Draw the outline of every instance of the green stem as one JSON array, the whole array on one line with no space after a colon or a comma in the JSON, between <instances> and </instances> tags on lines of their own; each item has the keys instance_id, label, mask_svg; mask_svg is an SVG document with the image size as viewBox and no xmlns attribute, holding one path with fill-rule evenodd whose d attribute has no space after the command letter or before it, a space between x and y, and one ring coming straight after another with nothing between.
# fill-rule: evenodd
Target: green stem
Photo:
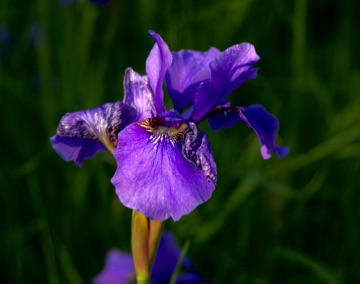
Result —
<instances>
[{"instance_id":1,"label":"green stem","mask_svg":"<svg viewBox=\"0 0 360 284\"><path fill-rule=\"evenodd\" d=\"M143 279L139 277L137 277L136 281L137 279L137 284L148 284L149 282L149 278Z\"/></svg>"},{"instance_id":2,"label":"green stem","mask_svg":"<svg viewBox=\"0 0 360 284\"><path fill-rule=\"evenodd\" d=\"M142 214L134 210L133 209L132 218L132 222L131 243L133 259L136 273L137 284L147 284L149 281L150 269L148 249L149 231L149 226L148 219Z\"/></svg>"},{"instance_id":3,"label":"green stem","mask_svg":"<svg viewBox=\"0 0 360 284\"><path fill-rule=\"evenodd\" d=\"M154 262L156 254L160 240L162 231L164 227L164 221L150 220L149 223L149 243L148 248L149 258L149 262L150 268L151 268Z\"/></svg>"}]
</instances>

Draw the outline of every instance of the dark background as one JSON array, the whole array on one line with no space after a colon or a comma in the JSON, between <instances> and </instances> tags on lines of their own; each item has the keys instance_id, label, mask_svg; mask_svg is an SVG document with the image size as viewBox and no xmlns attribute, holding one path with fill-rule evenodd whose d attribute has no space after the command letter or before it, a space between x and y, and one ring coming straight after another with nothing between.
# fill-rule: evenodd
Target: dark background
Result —
<instances>
[{"instance_id":1,"label":"dark background","mask_svg":"<svg viewBox=\"0 0 360 284\"><path fill-rule=\"evenodd\" d=\"M0 283L88 283L102 268L106 252L113 247L130 251L130 211L121 205L109 180L115 172L116 163L110 154L99 154L93 159L85 162L81 169L60 159L50 146L49 137L55 134L59 119L67 112L94 107L109 101L121 100L123 95L122 81L125 68L129 66L144 74L145 59L154 43L146 30L153 29L162 35L171 50L192 49L206 51L211 45L223 50L232 45L246 41L254 44L260 57L258 78L244 84L229 97L233 105L244 106L261 103L281 120L278 144L291 146L291 153L281 161L276 157L263 161L255 133L242 124L213 134L205 124L200 127L209 134L218 168L218 185L211 199L178 222L167 221L166 229L174 232L181 246L188 238L191 242L188 254L204 277L217 283L360 283L360 119L359 16L360 6L358 1L254 0L113 1L102 7L84 0L65 7L57 1L12 1L0 0L0 110L1 126L0 217Z\"/></svg>"}]
</instances>

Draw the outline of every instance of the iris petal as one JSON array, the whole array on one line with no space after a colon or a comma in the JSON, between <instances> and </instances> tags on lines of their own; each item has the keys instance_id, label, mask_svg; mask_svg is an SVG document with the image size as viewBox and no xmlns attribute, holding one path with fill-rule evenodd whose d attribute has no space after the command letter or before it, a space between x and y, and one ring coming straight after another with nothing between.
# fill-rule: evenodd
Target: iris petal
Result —
<instances>
[{"instance_id":1,"label":"iris petal","mask_svg":"<svg viewBox=\"0 0 360 284\"><path fill-rule=\"evenodd\" d=\"M165 73L168 68L171 64L172 60L172 56L170 51L167 45L162 38L158 34L153 31L149 31L150 34L156 42L151 51L146 61L146 70L148 77L150 86L155 97L155 106L158 113L161 113L165 111L165 106L163 102L163 93L162 86Z\"/></svg>"},{"instance_id":2,"label":"iris petal","mask_svg":"<svg viewBox=\"0 0 360 284\"><path fill-rule=\"evenodd\" d=\"M154 103L154 96L149 86L147 76L142 76L140 75L130 68L127 68L125 72L124 83L124 96L123 103L129 107L129 111L130 121L135 122L140 121L150 117L154 117L156 115L156 111Z\"/></svg>"},{"instance_id":3,"label":"iris petal","mask_svg":"<svg viewBox=\"0 0 360 284\"><path fill-rule=\"evenodd\" d=\"M215 108L212 113L208 120L210 126L213 131L217 131L224 128L230 128L235 125L241 120L240 116L241 114L238 108L234 107L231 107L230 104L226 104L226 106L220 107Z\"/></svg>"},{"instance_id":4,"label":"iris petal","mask_svg":"<svg viewBox=\"0 0 360 284\"><path fill-rule=\"evenodd\" d=\"M50 139L53 148L62 159L66 161L74 161L81 168L84 159L90 159L98 152L102 151L106 151L106 147L100 142L95 140L75 138L62 137L58 135L53 135Z\"/></svg>"},{"instance_id":5,"label":"iris petal","mask_svg":"<svg viewBox=\"0 0 360 284\"><path fill-rule=\"evenodd\" d=\"M92 158L97 152L115 148L117 144L117 135L120 130L130 123L128 119L129 108L120 102L108 103L101 106L83 111L74 112L65 114L62 118L57 129L57 134L50 139L52 146L62 159L66 161L74 161L77 165L81 166L84 159Z\"/></svg>"},{"instance_id":6,"label":"iris petal","mask_svg":"<svg viewBox=\"0 0 360 284\"><path fill-rule=\"evenodd\" d=\"M224 108L223 111L209 119L209 123L212 129L216 131L222 128L227 128L231 127L241 120L243 121L251 128L255 131L262 146L260 150L263 158L267 159L271 157L271 153L277 153L280 158L281 158L287 155L289 151L289 147L280 147L275 145L275 139L277 135L279 127L278 119L267 111L262 105L253 105L248 107L232 107Z\"/></svg>"},{"instance_id":7,"label":"iris petal","mask_svg":"<svg viewBox=\"0 0 360 284\"><path fill-rule=\"evenodd\" d=\"M210 48L207 52L203 52L188 50L182 50L178 52L172 52L173 60L171 65L168 69L165 78L168 92L173 101L175 110L181 113L186 106L194 104L195 97L195 93L200 83L210 79L211 73L209 63L221 52L215 48Z\"/></svg>"},{"instance_id":8,"label":"iris petal","mask_svg":"<svg viewBox=\"0 0 360 284\"><path fill-rule=\"evenodd\" d=\"M227 49L218 56L210 63L211 73L211 80L202 83L196 93L195 98L194 110L192 118L195 122L199 122L212 110L219 105L223 105L227 96L238 87L247 80L254 79L257 75L257 69L252 67L260 59L255 50L254 46L248 43L237 44Z\"/></svg>"},{"instance_id":9,"label":"iris petal","mask_svg":"<svg viewBox=\"0 0 360 284\"><path fill-rule=\"evenodd\" d=\"M74 138L79 138L95 140L101 140L106 146L106 143L115 143L117 132L127 123L127 115L124 113L125 107L121 102L116 102L114 103L108 103L101 106L83 111L74 112L65 114L62 118L57 129L57 134L63 137Z\"/></svg>"},{"instance_id":10,"label":"iris petal","mask_svg":"<svg viewBox=\"0 0 360 284\"><path fill-rule=\"evenodd\" d=\"M267 159L271 157L271 153L276 153L281 158L287 155L289 151L289 147L280 147L275 145L275 138L278 132L279 126L279 122L277 118L273 115L266 111L264 107L260 105L253 105L246 108L242 107L240 109L243 115L241 118L246 124L254 130L257 135L259 140L262 145L261 149L261 153L264 159Z\"/></svg>"},{"instance_id":11,"label":"iris petal","mask_svg":"<svg viewBox=\"0 0 360 284\"><path fill-rule=\"evenodd\" d=\"M171 217L176 221L182 216L189 213L202 203L209 199L215 187L216 177L216 167L208 140L206 135L199 131L194 134L194 123L185 134L184 140L176 141L172 140L166 133L154 135L138 124L134 122L118 134L118 145L114 153L118 166L115 174L111 181L116 188L116 192L121 202L128 207L138 211L151 219L164 220ZM183 147L182 141L188 146Z\"/></svg>"}]
</instances>

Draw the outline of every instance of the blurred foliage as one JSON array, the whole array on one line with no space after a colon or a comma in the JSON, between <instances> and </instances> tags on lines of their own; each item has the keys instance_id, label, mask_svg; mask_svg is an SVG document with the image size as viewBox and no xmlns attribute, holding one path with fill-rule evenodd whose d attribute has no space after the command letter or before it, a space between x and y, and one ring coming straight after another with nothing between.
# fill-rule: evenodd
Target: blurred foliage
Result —
<instances>
[{"instance_id":1,"label":"blurred foliage","mask_svg":"<svg viewBox=\"0 0 360 284\"><path fill-rule=\"evenodd\" d=\"M154 43L146 30L153 29L160 33L172 50L186 49L205 50L212 46L222 49L246 40L254 44L260 57L258 78L246 83L230 96L233 105L262 104L280 119L279 145L290 145L291 153L284 159L262 160L255 134L243 125L215 133L210 132L207 125L200 126L208 132L218 167L218 185L210 201L176 223L167 220L166 229L173 231L181 244L191 240L188 254L205 277L217 283L360 283L360 113L360 77L358 1L254 0L111 1L107 6L96 6L85 0L64 7L57 1L1 1L0 5L0 114L2 123L0 213L2 217L0 236L1 283L90 283L93 276L102 269L105 253L112 247L130 250L130 211L120 204L110 183L116 164L110 154L98 154L94 159L85 162L82 169L61 160L51 148L48 137L55 133L58 121L66 112L89 108L110 101L121 100L123 72L128 65L143 74L146 57Z\"/></svg>"}]
</instances>

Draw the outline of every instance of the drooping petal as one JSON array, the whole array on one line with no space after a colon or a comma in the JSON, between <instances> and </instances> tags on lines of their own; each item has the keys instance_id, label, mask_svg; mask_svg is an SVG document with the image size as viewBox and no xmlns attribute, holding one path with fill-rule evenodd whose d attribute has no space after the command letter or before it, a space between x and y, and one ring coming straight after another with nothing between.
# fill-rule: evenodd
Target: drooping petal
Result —
<instances>
[{"instance_id":1,"label":"drooping petal","mask_svg":"<svg viewBox=\"0 0 360 284\"><path fill-rule=\"evenodd\" d=\"M260 59L255 50L254 46L248 43L244 43L235 45L227 49L218 56L210 63L211 73L211 80L201 84L196 93L195 98L194 110L192 118L195 122L199 122L212 110L216 107L224 104L228 95L243 83L248 80L256 78L257 73L257 69L252 67Z\"/></svg>"},{"instance_id":2,"label":"drooping petal","mask_svg":"<svg viewBox=\"0 0 360 284\"><path fill-rule=\"evenodd\" d=\"M158 119L150 120L149 125L135 123L130 125L118 134L118 145L114 153L118 166L115 174L111 181L116 188L116 192L121 202L126 206L138 211L151 219L164 220L171 217L176 221L182 216L189 213L202 203L209 199L215 187L216 179L216 167L207 136L203 133L197 130L195 124L190 125L183 138L178 140L178 129L155 125Z\"/></svg>"},{"instance_id":3,"label":"drooping petal","mask_svg":"<svg viewBox=\"0 0 360 284\"><path fill-rule=\"evenodd\" d=\"M127 68L125 72L124 83L124 96L123 103L129 107L129 112L130 120L133 122L144 120L144 119L156 116L156 111L154 103L154 95L150 89L147 76L142 76L137 73L131 68Z\"/></svg>"},{"instance_id":4,"label":"drooping petal","mask_svg":"<svg viewBox=\"0 0 360 284\"><path fill-rule=\"evenodd\" d=\"M151 89L155 96L155 106L158 113L161 113L165 111L165 106L163 100L163 91L162 87L165 74L166 71L171 64L172 60L172 55L167 45L161 37L155 32L150 30L149 32L150 34L156 42L149 55L146 61L146 72L149 80L149 84Z\"/></svg>"},{"instance_id":5,"label":"drooping petal","mask_svg":"<svg viewBox=\"0 0 360 284\"><path fill-rule=\"evenodd\" d=\"M238 107L231 107L229 103L228 103L223 106L219 107L216 107L210 114L210 116L208 120L210 126L213 131L217 131L224 128L230 128L235 125L242 119L240 117L242 114Z\"/></svg>"},{"instance_id":6,"label":"drooping petal","mask_svg":"<svg viewBox=\"0 0 360 284\"><path fill-rule=\"evenodd\" d=\"M74 112L65 114L62 118L57 129L57 134L50 139L53 147L58 154L66 161L74 161L77 165L81 166L84 159L88 159L94 156L96 152L103 151L107 148L111 150L116 148L117 142L117 135L119 131L129 123L127 118L128 108L120 102L105 104L99 107L83 111Z\"/></svg>"},{"instance_id":7,"label":"drooping petal","mask_svg":"<svg viewBox=\"0 0 360 284\"><path fill-rule=\"evenodd\" d=\"M121 283L126 284L130 284L135 278L135 270L132 258L130 254L124 253L117 249L113 249L109 251L106 257L104 269L93 279L93 284L117 284Z\"/></svg>"},{"instance_id":8,"label":"drooping petal","mask_svg":"<svg viewBox=\"0 0 360 284\"><path fill-rule=\"evenodd\" d=\"M271 157L271 153L276 153L281 158L287 155L289 151L289 147L280 147L275 145L275 139L277 135L279 127L278 119L267 111L262 105L252 105L248 107L233 107L223 108L223 111L215 115L209 119L209 123L212 129L216 131L222 128L227 128L232 126L242 119L248 126L254 130L261 144L261 153L263 158L267 159Z\"/></svg>"},{"instance_id":9,"label":"drooping petal","mask_svg":"<svg viewBox=\"0 0 360 284\"><path fill-rule=\"evenodd\" d=\"M277 118L273 115L266 111L264 107L260 105L253 105L246 108L242 107L240 109L243 115L241 118L245 123L255 131L261 144L261 153L264 159L267 159L271 157L271 153L275 153L281 158L287 155L289 151L289 147L280 147L275 145L275 138L278 132L279 128L279 122Z\"/></svg>"},{"instance_id":10,"label":"drooping petal","mask_svg":"<svg viewBox=\"0 0 360 284\"><path fill-rule=\"evenodd\" d=\"M241 107L240 109L243 115L244 116L239 117L250 127L254 130L260 141L261 145L261 154L265 160L271 158L271 153L276 153L281 158L285 157L289 152L289 147L280 147L275 145L275 138L279 130L279 122L277 118L273 115L268 112L263 106L259 105L253 105L248 107Z\"/></svg>"},{"instance_id":11,"label":"drooping petal","mask_svg":"<svg viewBox=\"0 0 360 284\"><path fill-rule=\"evenodd\" d=\"M219 50L215 48L210 48L207 52L203 52L188 50L182 50L178 52L172 52L173 60L171 65L168 69L165 78L168 92L173 101L175 110L181 113L186 106L194 104L195 97L195 93L200 83L210 79L211 73L209 64L216 56L220 54Z\"/></svg>"},{"instance_id":12,"label":"drooping petal","mask_svg":"<svg viewBox=\"0 0 360 284\"><path fill-rule=\"evenodd\" d=\"M58 135L53 135L50 139L53 148L62 159L68 162L73 160L81 168L84 159L90 159L98 152L102 151L106 151L106 147L100 142L95 140L76 138L72 138L62 137Z\"/></svg>"}]
</instances>

